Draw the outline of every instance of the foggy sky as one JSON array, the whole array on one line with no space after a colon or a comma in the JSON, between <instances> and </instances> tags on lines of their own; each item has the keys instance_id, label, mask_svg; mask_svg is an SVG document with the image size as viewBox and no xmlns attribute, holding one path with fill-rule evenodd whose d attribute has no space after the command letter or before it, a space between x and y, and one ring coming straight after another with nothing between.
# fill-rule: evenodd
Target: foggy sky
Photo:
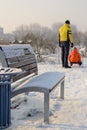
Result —
<instances>
[{"instance_id":1,"label":"foggy sky","mask_svg":"<svg viewBox=\"0 0 87 130\"><path fill-rule=\"evenodd\" d=\"M37 23L43 26L47 26L50 27L53 25L51 24L62 22L62 23L65 22L66 19L68 19L72 22L71 23L77 26L77 29L84 32L87 31L87 15L86 17L87 9L87 0L0 0L0 27L3 27L5 32L10 32L14 30L15 30L15 28L21 25L29 25L35 23Z\"/></svg>"}]
</instances>

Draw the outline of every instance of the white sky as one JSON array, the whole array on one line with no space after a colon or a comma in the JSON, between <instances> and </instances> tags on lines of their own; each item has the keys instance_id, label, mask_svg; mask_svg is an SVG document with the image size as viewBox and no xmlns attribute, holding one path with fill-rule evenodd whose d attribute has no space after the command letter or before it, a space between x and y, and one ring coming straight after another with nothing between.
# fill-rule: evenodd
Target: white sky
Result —
<instances>
[{"instance_id":1,"label":"white sky","mask_svg":"<svg viewBox=\"0 0 87 130\"><path fill-rule=\"evenodd\" d=\"M14 30L15 30L16 27L21 25L23 24L27 24L27 25L35 23L37 23L41 25L51 27L52 24L59 22L63 22L67 19L68 19L72 22L71 23L77 26L78 30L83 31L83 32L87 30L87 19L86 15L87 9L87 0L0 0L0 27L3 27L5 32L10 32Z\"/></svg>"}]
</instances>

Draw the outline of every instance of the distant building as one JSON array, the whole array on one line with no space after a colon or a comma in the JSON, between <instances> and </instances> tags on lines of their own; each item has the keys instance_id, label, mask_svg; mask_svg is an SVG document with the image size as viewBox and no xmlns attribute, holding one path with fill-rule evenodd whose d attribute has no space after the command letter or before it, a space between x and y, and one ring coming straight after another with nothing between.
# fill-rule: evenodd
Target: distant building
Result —
<instances>
[{"instance_id":1,"label":"distant building","mask_svg":"<svg viewBox=\"0 0 87 130\"><path fill-rule=\"evenodd\" d=\"M4 45L9 44L14 40L14 38L12 34L8 33L6 33L5 35L4 30L1 26L0 28L0 44Z\"/></svg>"}]
</instances>

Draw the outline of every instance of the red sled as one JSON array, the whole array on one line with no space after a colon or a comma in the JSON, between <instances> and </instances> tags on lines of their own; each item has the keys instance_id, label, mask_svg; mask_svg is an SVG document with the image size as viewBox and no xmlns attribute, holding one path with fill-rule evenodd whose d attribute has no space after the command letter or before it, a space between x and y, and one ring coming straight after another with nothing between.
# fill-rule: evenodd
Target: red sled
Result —
<instances>
[{"instance_id":1,"label":"red sled","mask_svg":"<svg viewBox=\"0 0 87 130\"><path fill-rule=\"evenodd\" d=\"M77 48L75 46L71 51L68 57L68 61L69 61L71 66L74 64L78 64L80 67L81 63L82 65L81 56Z\"/></svg>"}]
</instances>

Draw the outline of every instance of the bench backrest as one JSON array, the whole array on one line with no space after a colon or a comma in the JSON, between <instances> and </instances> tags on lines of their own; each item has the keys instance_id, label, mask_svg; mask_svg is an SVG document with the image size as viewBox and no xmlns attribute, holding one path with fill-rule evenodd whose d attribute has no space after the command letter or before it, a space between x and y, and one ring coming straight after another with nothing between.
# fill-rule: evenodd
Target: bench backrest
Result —
<instances>
[{"instance_id":1,"label":"bench backrest","mask_svg":"<svg viewBox=\"0 0 87 130\"><path fill-rule=\"evenodd\" d=\"M34 52L32 48L29 44L20 44L22 45L18 44L13 44L15 45L1 45L0 48L0 60L3 68L4 67L19 68L23 69L22 70L22 73L19 74L13 78L13 81L15 81L24 77L31 74L35 74L33 75L37 74L38 69L37 68L37 64Z\"/></svg>"}]
</instances>

